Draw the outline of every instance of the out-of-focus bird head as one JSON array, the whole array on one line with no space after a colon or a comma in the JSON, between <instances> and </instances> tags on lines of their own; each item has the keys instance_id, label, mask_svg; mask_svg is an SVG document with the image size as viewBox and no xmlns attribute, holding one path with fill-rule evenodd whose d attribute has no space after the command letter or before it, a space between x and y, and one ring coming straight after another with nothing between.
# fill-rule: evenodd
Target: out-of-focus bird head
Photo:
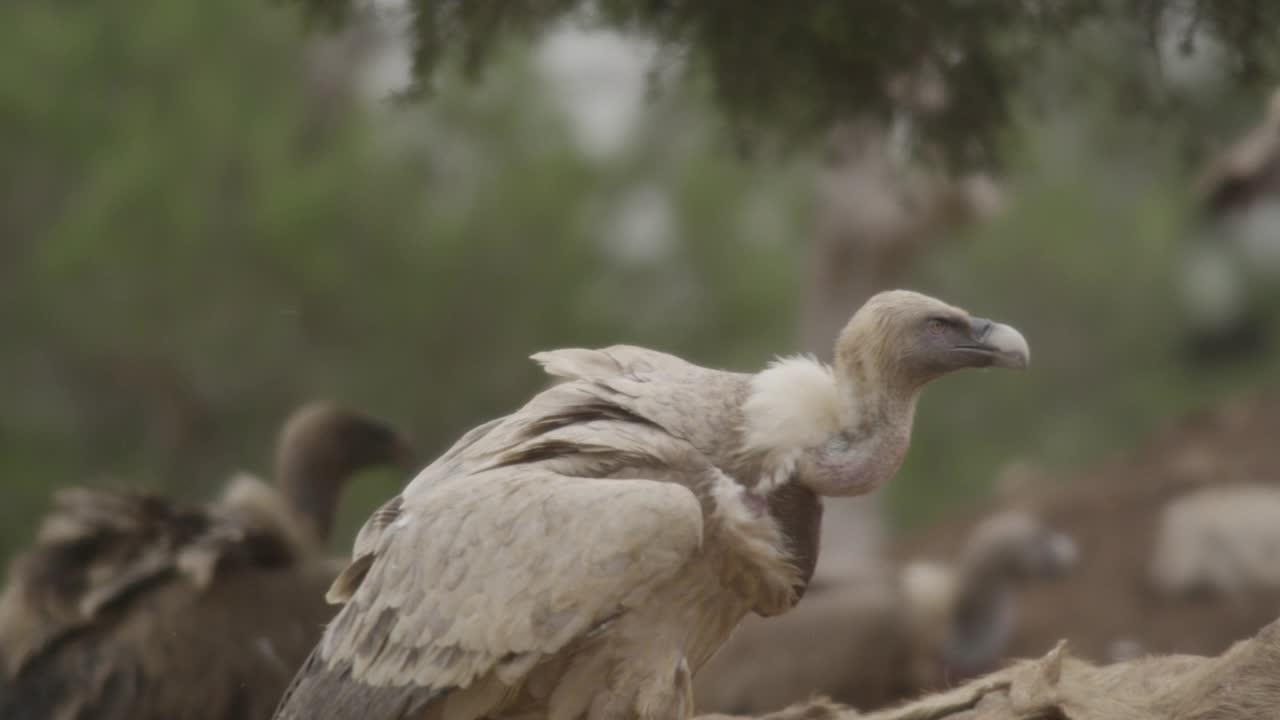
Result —
<instances>
[{"instance_id":1,"label":"out-of-focus bird head","mask_svg":"<svg viewBox=\"0 0 1280 720\"><path fill-rule=\"evenodd\" d=\"M1072 570L1079 561L1079 551L1075 542L1069 535L1051 528L1035 513L1017 510L1008 510L988 518L975 530L968 543L965 553L967 561L994 568L1008 580L1018 581L1059 576Z\"/></svg>"},{"instance_id":2,"label":"out-of-focus bird head","mask_svg":"<svg viewBox=\"0 0 1280 720\"><path fill-rule=\"evenodd\" d=\"M299 511L311 517L321 537L327 537L337 499L352 476L364 469L383 466L410 472L416 469L418 455L400 432L376 419L327 402L311 402L294 411L284 425L276 447L275 464L277 481Z\"/></svg>"},{"instance_id":3,"label":"out-of-focus bird head","mask_svg":"<svg viewBox=\"0 0 1280 720\"><path fill-rule=\"evenodd\" d=\"M298 462L305 462L314 466L329 465L351 473L367 467L384 466L412 469L417 460L413 448L400 432L381 421L327 402L311 402L297 409L286 422L277 445L276 466L281 469Z\"/></svg>"}]
</instances>

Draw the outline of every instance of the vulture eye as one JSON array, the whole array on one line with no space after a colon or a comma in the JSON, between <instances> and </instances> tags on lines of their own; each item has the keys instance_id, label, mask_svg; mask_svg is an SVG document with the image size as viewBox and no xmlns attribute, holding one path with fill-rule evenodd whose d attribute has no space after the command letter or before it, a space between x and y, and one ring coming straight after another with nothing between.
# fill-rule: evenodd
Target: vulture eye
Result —
<instances>
[{"instance_id":1,"label":"vulture eye","mask_svg":"<svg viewBox=\"0 0 1280 720\"><path fill-rule=\"evenodd\" d=\"M927 332L931 335L938 336L943 334L946 328L946 325L943 320L937 318L933 318L928 321L926 326Z\"/></svg>"}]
</instances>

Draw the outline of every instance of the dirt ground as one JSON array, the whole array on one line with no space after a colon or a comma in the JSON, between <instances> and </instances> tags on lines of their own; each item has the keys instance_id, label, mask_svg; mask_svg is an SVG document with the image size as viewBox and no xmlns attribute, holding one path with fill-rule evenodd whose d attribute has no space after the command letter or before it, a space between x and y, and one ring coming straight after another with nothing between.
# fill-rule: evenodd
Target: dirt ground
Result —
<instances>
[{"instance_id":1,"label":"dirt ground","mask_svg":"<svg viewBox=\"0 0 1280 720\"><path fill-rule=\"evenodd\" d=\"M1051 649L1060 638L1068 638L1072 654L1098 662L1108 662L1113 643L1135 640L1144 652L1218 654L1237 640L1251 636L1280 614L1280 592L1257 592L1239 599L1202 598L1176 601L1162 600L1147 588L1146 577L1160 511L1168 500L1210 484L1246 481L1280 485L1280 392L1235 401L1183 418L1166 426L1142 447L1123 457L1037 488L1019 501L1041 512L1050 525L1073 534L1080 548L1080 565L1073 574L1058 581L1041 583L1021 594L1015 633L1009 651L1009 657L1038 657ZM993 503L896 539L892 551L896 560L949 557L978 518L998 506Z\"/></svg>"}]
</instances>

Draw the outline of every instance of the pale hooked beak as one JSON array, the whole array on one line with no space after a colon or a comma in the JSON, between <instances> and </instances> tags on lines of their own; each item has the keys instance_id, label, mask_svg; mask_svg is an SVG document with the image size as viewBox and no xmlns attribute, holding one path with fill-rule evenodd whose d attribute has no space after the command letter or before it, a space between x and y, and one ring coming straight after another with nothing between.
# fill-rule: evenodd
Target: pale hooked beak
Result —
<instances>
[{"instance_id":1,"label":"pale hooked beak","mask_svg":"<svg viewBox=\"0 0 1280 720\"><path fill-rule=\"evenodd\" d=\"M995 322L982 318L974 318L970 320L972 343L963 347L967 350L982 353L989 356L991 366L1015 369L1024 369L1028 367L1030 353L1028 343L1022 334L1012 326Z\"/></svg>"}]
</instances>

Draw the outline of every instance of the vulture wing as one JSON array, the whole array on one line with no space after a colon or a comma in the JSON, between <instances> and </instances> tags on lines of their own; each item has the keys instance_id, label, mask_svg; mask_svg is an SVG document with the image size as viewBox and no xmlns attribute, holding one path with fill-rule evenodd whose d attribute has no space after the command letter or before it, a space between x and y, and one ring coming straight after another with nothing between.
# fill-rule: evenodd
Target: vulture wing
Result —
<instances>
[{"instance_id":1,"label":"vulture wing","mask_svg":"<svg viewBox=\"0 0 1280 720\"><path fill-rule=\"evenodd\" d=\"M480 718L512 694L534 665L598 631L676 573L702 543L702 508L695 494L685 487L699 473L717 473L700 453L651 424L592 415L573 422L551 421L537 397L526 409L490 426L462 452L444 456L410 484L402 495L379 511L362 532L364 551L334 584L330 597L348 601L283 700L277 718L365 717L374 720L415 717L427 704L438 703L447 718ZM567 384L548 391L553 405L581 393Z\"/></svg>"},{"instance_id":2,"label":"vulture wing","mask_svg":"<svg viewBox=\"0 0 1280 720\"><path fill-rule=\"evenodd\" d=\"M188 509L157 496L123 491L74 488L58 492L53 509L38 529L35 546L12 562L8 587L0 598L0 658L9 673L15 673L31 658L59 638L94 622L105 607L171 572L186 576L199 588L207 587L219 558L241 540L241 530L200 510Z\"/></svg>"},{"instance_id":3,"label":"vulture wing","mask_svg":"<svg viewBox=\"0 0 1280 720\"><path fill-rule=\"evenodd\" d=\"M223 502L212 508L199 508L147 493L79 488L60 491L32 546L14 560L0 605L0 717L16 719L80 718L150 720L158 718L265 718L333 612L320 595L337 570L322 562L302 562L302 548L288 530L287 508L270 487L247 476L236 479Z\"/></svg>"},{"instance_id":4,"label":"vulture wing","mask_svg":"<svg viewBox=\"0 0 1280 720\"><path fill-rule=\"evenodd\" d=\"M557 429L610 420L620 421L598 437L589 437L588 444L597 443L610 432L636 423L662 430L658 437L645 440L663 443L681 439L699 452L714 456L730 449L717 446L724 440L711 418L732 416L739 404L746 377L697 366L673 355L635 346L617 345L602 349L561 349L532 355L548 374L571 381L543 392L516 414L491 420L466 433L413 483L428 484L442 477L464 475L482 462L529 439ZM397 495L372 515L357 535L352 553L357 560L372 553L388 524L397 516L404 498ZM340 591L329 596L332 601L344 600Z\"/></svg>"},{"instance_id":5,"label":"vulture wing","mask_svg":"<svg viewBox=\"0 0 1280 720\"><path fill-rule=\"evenodd\" d=\"M354 542L353 555L357 560L357 567L363 557L371 560L383 533L391 523L399 517L404 499L403 495L396 495L375 511L358 532ZM502 426L506 418L498 418L484 423L467 432L429 468L423 472L423 476L458 472L465 466L466 452L486 440L494 429ZM329 602L342 602L348 599L337 590L328 594ZM475 457L484 457L484 452L474 452ZM341 586L340 582L335 584L335 588ZM358 567L349 568L349 573Z\"/></svg>"}]
</instances>

